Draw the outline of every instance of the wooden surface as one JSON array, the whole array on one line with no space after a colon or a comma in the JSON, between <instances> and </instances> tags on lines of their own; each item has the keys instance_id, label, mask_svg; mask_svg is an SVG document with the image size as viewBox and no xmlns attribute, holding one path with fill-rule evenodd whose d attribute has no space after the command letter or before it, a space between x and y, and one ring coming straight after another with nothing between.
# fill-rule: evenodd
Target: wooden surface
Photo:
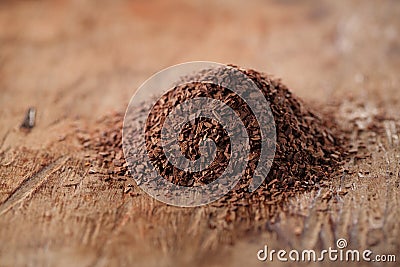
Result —
<instances>
[{"instance_id":1,"label":"wooden surface","mask_svg":"<svg viewBox=\"0 0 400 267\"><path fill-rule=\"evenodd\" d=\"M370 263L370 266L397 266L400 259L399 119L400 21L400 4L395 1L370 2L364 1L253 1L249 3L238 1L159 1L0 1L0 266L235 266L272 264L258 262L256 254L265 244L274 249L326 248L334 245L338 238L346 238L350 248L371 249L376 254L397 254L397 263L387 264ZM350 172L334 176L330 187L302 194L279 206L263 206L237 210L233 214L224 207L209 206L191 209L167 206L152 199L134 185L129 193L125 193L132 182L129 177L107 180L102 174L89 172L92 159L92 151L84 149L78 139L78 135L106 128L103 118L114 111L123 112L137 87L153 73L173 64L193 60L209 60L240 65L271 73L279 77L299 96L321 113L332 112L343 128L347 129L353 146L366 154L364 158L353 157L346 163ZM18 129L29 106L37 107L37 125L28 133ZM273 262L277 265L297 266L297 264ZM327 267L339 263L323 262Z\"/></svg>"}]
</instances>

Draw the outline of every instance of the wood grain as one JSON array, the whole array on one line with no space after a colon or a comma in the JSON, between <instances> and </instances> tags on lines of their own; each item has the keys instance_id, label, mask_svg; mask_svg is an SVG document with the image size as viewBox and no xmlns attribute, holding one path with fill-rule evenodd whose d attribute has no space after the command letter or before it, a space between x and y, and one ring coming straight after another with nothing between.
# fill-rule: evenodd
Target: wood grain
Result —
<instances>
[{"instance_id":1,"label":"wood grain","mask_svg":"<svg viewBox=\"0 0 400 267\"><path fill-rule=\"evenodd\" d=\"M378 254L397 254L397 263L349 263L350 266L397 266L400 259L400 219L399 118L400 22L400 6L397 2L333 1L259 1L245 2L175 1L113 1L100 3L91 1L0 1L0 266L266 266L299 266L297 263L259 262L255 253L265 245L275 249L321 249L334 246L338 238L346 238L350 248L369 249ZM91 174L92 152L82 146L77 137L86 132L107 127L102 117L116 111L123 112L135 89L153 73L173 64L200 59L236 64L275 74L318 112L334 114L349 136L354 149L367 155L361 158L354 154L347 163L348 171L333 175L331 184L296 196L284 203L247 206L233 211L224 206L211 205L191 209L171 207L155 201L139 189L129 177L109 177L104 169ZM18 130L26 111L31 105L37 108L37 125L28 133ZM337 262L325 262L306 266L338 266Z\"/></svg>"}]
</instances>

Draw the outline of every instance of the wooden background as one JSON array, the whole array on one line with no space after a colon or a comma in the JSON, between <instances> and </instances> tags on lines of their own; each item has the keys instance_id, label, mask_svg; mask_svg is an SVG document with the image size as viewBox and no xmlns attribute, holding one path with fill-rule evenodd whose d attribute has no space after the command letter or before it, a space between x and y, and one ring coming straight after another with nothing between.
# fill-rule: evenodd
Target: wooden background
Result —
<instances>
[{"instance_id":1,"label":"wooden background","mask_svg":"<svg viewBox=\"0 0 400 267\"><path fill-rule=\"evenodd\" d=\"M220 1L120 1L0 1L0 266L254 266L270 264L257 262L256 252L267 244L272 249L313 248L320 249L333 246L338 238L346 238L350 248L371 249L377 254L396 254L398 263L370 263L369 266L397 266L400 259L399 119L400 97L400 4L396 1ZM330 187L298 195L279 207L262 206L239 210L232 214L225 207L209 206L191 209L169 207L152 199L138 189L129 177L108 180L100 173L89 173L93 152L83 148L77 137L109 127L102 118L114 112L123 112L137 87L152 74L170 65L193 60L208 60L239 65L271 73L280 78L298 95L321 112L332 112L348 133L354 148L366 154L364 158L352 157L346 164L351 173L335 176ZM37 108L37 125L29 134L18 128L30 106ZM298 264L274 262L274 265L297 266ZM335 265L339 263L323 262L314 265Z\"/></svg>"}]
</instances>

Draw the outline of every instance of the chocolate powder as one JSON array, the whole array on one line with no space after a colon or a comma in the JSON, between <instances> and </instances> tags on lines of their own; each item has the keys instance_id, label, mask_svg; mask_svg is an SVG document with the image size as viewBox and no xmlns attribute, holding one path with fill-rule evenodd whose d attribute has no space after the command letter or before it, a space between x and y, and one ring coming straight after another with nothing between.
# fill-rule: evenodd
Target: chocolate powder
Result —
<instances>
[{"instance_id":1,"label":"chocolate powder","mask_svg":"<svg viewBox=\"0 0 400 267\"><path fill-rule=\"evenodd\" d=\"M308 106L290 92L288 88L279 80L273 78L269 75L249 69L244 69L234 66L229 66L239 70L245 74L258 86L269 103L275 121L276 133L276 147L275 156L270 171L263 184L256 191L252 198L269 199L280 194L289 195L293 192L309 189L322 182L329 180L341 165L346 154L343 141L333 119L320 117ZM182 152L187 158L196 159L200 156L198 146L201 138L205 135L217 142L217 149L216 160L206 169L200 172L190 173L177 169L168 162L162 150L160 135L163 122L170 111L177 105L187 99L200 96L217 99L228 104L237 112L249 133L250 152L249 159L245 174L233 191L226 198L235 199L248 194L247 183L251 177L260 156L260 132L259 127L268 127L268 125L259 125L251 111L245 104L242 99L228 90L215 85L199 83L188 83L174 88L164 95L155 103L151 114L140 114L141 110L138 106L136 117L147 118L146 127L146 146L150 159L161 175L172 182L180 185L189 186L210 183L221 174L230 158L230 152L229 137L219 123L210 119L198 118L194 122L185 124L178 138ZM108 169L109 176L124 175L129 175L128 166L124 161L122 155L122 138L121 131L124 114L115 114L106 120L108 127L100 131L90 140L85 140L85 146L93 149L98 152L99 165ZM148 104L153 104L153 99L149 99ZM197 75L207 75L202 72Z\"/></svg>"}]
</instances>

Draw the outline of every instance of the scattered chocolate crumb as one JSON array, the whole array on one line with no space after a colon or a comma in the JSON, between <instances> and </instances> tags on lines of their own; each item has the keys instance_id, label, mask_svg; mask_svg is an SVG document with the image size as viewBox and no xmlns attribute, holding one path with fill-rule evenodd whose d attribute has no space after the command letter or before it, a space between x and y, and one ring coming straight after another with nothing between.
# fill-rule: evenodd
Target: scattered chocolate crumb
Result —
<instances>
[{"instance_id":1,"label":"scattered chocolate crumb","mask_svg":"<svg viewBox=\"0 0 400 267\"><path fill-rule=\"evenodd\" d=\"M28 130L32 129L35 125L36 115L36 110L34 107L30 107L27 111L24 119L20 127L23 129L27 129Z\"/></svg>"}]
</instances>

